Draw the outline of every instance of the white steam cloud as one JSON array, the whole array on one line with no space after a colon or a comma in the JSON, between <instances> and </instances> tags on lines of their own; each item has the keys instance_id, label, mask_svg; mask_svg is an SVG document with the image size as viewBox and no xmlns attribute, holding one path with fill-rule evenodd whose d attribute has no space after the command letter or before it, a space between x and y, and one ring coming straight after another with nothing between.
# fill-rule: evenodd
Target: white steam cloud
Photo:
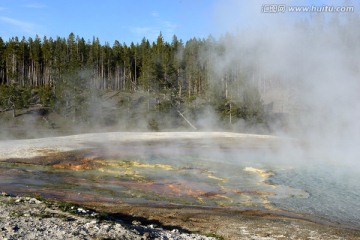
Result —
<instances>
[{"instance_id":1,"label":"white steam cloud","mask_svg":"<svg viewBox=\"0 0 360 240\"><path fill-rule=\"evenodd\" d=\"M235 37L223 37L221 41L226 43L226 53L217 66L219 72L235 63L240 62L242 67L252 66L252 77L248 77L247 81L255 81L266 104L272 102L276 105L283 105L276 110L288 114L289 122L288 134L305 141L307 146L304 150L313 157L330 161L345 162L355 166L359 161L359 153L357 149L360 144L360 20L358 12L358 3L348 2L328 2L336 6L354 6L355 11L351 13L272 13L262 13L262 6L269 3L265 1L255 1L250 3L243 1L230 1L231 4L221 2L216 8L216 16L221 19L217 28L235 32ZM297 1L291 1L293 5L306 5ZM287 7L291 4L286 1Z\"/></svg>"}]
</instances>

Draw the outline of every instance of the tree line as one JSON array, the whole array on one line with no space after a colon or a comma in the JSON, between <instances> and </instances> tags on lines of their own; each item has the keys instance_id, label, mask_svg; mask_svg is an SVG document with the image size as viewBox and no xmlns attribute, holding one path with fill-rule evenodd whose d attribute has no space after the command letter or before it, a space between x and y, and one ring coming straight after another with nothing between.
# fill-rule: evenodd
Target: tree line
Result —
<instances>
[{"instance_id":1,"label":"tree line","mask_svg":"<svg viewBox=\"0 0 360 240\"><path fill-rule=\"evenodd\" d=\"M250 85L245 80L250 69L241 68L239 63L233 62L230 67L222 68L220 72L216 67L221 56L225 54L225 46L223 42L217 41L210 36L206 39L192 38L184 43L174 35L171 42L165 42L161 32L154 43L144 37L140 43L122 44L118 41L114 42L112 46L108 43L101 44L99 39L95 37L90 41L71 33L67 38L58 37L55 39L46 37L22 38L14 37L5 42L0 36L0 88L2 96L2 105L11 106L16 102L22 107L26 106L26 98L30 98L33 93L28 89L35 89L40 97L43 104L50 105L57 101L70 106L69 100L81 98L84 92L92 89L131 92L146 92L150 94L166 94L181 102L190 102L199 98L214 105L220 114L234 118L251 118L262 122L263 114L263 106L257 89Z\"/></svg>"},{"instance_id":2,"label":"tree line","mask_svg":"<svg viewBox=\"0 0 360 240\"><path fill-rule=\"evenodd\" d=\"M0 84L10 84L15 83L23 86L27 85L36 86L56 86L56 81L69 72L83 70L90 71L90 84L99 89L106 89L131 91L142 90L159 91L173 89L181 96L186 93L189 95L198 94L204 91L204 81L206 77L205 63L199 63L199 51L207 41L199 39L192 39L184 43L175 36L171 43L165 42L161 33L155 42L150 43L145 37L140 43L122 44L116 41L111 47L109 43L101 44L98 38L94 38L90 42L72 33L66 38L57 37L56 39L44 37L40 39L37 35L35 39L14 37L5 42L0 36Z\"/></svg>"}]
</instances>

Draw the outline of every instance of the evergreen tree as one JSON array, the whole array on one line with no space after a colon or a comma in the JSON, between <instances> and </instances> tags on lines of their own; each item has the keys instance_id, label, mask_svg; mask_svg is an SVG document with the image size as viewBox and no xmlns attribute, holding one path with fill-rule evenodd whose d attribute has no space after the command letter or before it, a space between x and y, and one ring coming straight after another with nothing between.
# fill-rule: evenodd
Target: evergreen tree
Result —
<instances>
[{"instance_id":1,"label":"evergreen tree","mask_svg":"<svg viewBox=\"0 0 360 240\"><path fill-rule=\"evenodd\" d=\"M5 42L0 37L0 85L12 86L14 83L18 88L2 88L0 94L4 96L9 92L25 94L25 91L15 90L23 87L41 92L41 102L45 105L51 105L55 95L58 109L63 109L64 114L78 119L82 109L88 109L84 106L87 93L95 90L118 90L130 92L146 91L148 98L148 109L150 109L150 95L156 96L158 104L162 104L162 109L169 109L165 106L195 105L195 112L204 105L198 102L213 104L220 113L231 118L255 119L258 123L263 117L263 105L257 88L246 81L255 71L254 65L245 69L238 58L233 60L231 66L219 67L219 63L213 59L221 59L225 52L224 41L217 41L210 35L206 40L193 38L184 43L174 35L170 43L166 42L161 32L152 44L144 37L140 43L121 44L116 40L112 46L107 43L101 44L99 39L95 37L90 41L70 33L67 38L58 37L54 40L45 36L42 40L38 37L19 40L16 36ZM16 102L17 106L26 106L17 100L6 98L11 102ZM225 36L231 43L232 35Z\"/></svg>"},{"instance_id":2,"label":"evergreen tree","mask_svg":"<svg viewBox=\"0 0 360 240\"><path fill-rule=\"evenodd\" d=\"M2 38L0 36L0 84L6 84L6 66L5 53L6 47L4 42Z\"/></svg>"}]
</instances>

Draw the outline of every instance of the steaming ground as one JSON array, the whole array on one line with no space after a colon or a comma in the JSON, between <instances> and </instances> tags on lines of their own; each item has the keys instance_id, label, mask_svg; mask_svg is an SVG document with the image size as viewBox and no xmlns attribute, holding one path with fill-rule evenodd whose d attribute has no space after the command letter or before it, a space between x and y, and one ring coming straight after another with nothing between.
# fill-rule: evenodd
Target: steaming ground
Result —
<instances>
[{"instance_id":1,"label":"steaming ground","mask_svg":"<svg viewBox=\"0 0 360 240\"><path fill-rule=\"evenodd\" d=\"M212 182L220 184L227 178L232 179L230 174L248 174L248 178L258 177L258 181L253 187L265 186L271 189L273 184L278 184L285 191L291 190L293 195L289 198L289 202L283 201L283 193L274 196L275 207L264 200L265 207L269 205L270 211L252 211L250 206L249 211L232 211L229 207L201 208L184 206L161 207L161 201L157 206L119 203L112 205L108 203L103 205L99 197L81 203L103 211L119 212L132 216L142 217L151 221L158 221L164 224L180 226L193 231L199 231L203 233L215 233L228 239L236 239L239 235L246 239L299 239L303 238L330 239L360 239L359 232L341 229L342 224L334 223L325 218L324 225L310 223L306 220L322 222L315 215L325 213L330 219L332 209L323 208L324 212L313 212L311 208L304 209L307 214L312 214L313 218L302 215L302 209L309 197L308 193L294 187L301 187L302 180L310 179L315 174L301 176L302 172L292 171L287 176L289 159L285 165L281 165L284 159L295 155L296 151L291 155L287 155L281 148L289 149L300 142L290 139L267 135L246 134L223 132L109 132L105 133L94 133L57 137L4 141L0 141L0 162L13 164L17 161L27 163L21 167L21 172L36 174L36 165L31 165L31 161L35 162L43 156L51 156L58 153L92 149L100 147L109 153L124 150L135 154L155 155L157 151L166 156L177 155L182 150L180 157L185 154L190 155L201 152L214 157L206 158L218 171L208 172L203 164L202 170ZM254 196L263 201L262 194L269 193L258 191L244 191L245 197ZM268 171L273 164L283 167L284 173L273 176L273 172ZM317 196L319 190L315 188L310 197L316 196L313 200L319 204L327 198ZM310 180L323 187L321 194L328 187L320 184L326 182L324 176L318 175L322 178ZM237 171L239 158L246 158L242 168L243 173ZM53 189L55 195L60 197L66 195L61 189ZM210 192L203 195L210 198L216 197L216 193ZM335 201L335 206L339 198L330 198L326 205ZM271 162L274 155L280 156L278 162ZM167 170L168 166L158 164L153 166L161 167ZM279 212L277 207L282 207L288 211ZM146 164L139 161L138 165L145 168ZM289 184L294 188L288 188L280 184ZM85 181L81 178L70 180L68 181ZM199 174L188 168L190 174ZM353 206L351 202L338 202ZM297 169L297 161L291 167ZM130 148L119 148L123 145L130 146ZM293 174L297 174L295 179L290 178ZM147 171L151 172L155 169L150 167ZM247 181L246 177L238 186ZM238 155L231 155L234 150ZM57 175L50 175L56 180ZM342 211L345 217L348 212ZM340 188L347 186L345 182ZM352 191L357 189L348 189Z\"/></svg>"},{"instance_id":2,"label":"steaming ground","mask_svg":"<svg viewBox=\"0 0 360 240\"><path fill-rule=\"evenodd\" d=\"M185 140L202 140L206 142L213 143L222 139L230 141L233 140L275 140L280 139L276 136L266 135L246 134L225 132L112 132L108 133L94 133L57 137L51 137L36 139L1 141L0 150L0 160L12 158L31 158L45 155L49 153L79 150L93 147L93 144L97 144L111 148L111 143L119 143L128 142L141 143L145 141L162 141Z\"/></svg>"}]
</instances>

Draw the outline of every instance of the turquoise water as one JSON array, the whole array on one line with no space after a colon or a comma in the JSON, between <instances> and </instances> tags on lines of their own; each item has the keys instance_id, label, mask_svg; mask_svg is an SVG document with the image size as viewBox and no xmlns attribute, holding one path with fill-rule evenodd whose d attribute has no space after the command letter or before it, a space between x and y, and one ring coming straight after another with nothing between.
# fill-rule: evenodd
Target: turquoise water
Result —
<instances>
[{"instance_id":1,"label":"turquoise water","mask_svg":"<svg viewBox=\"0 0 360 240\"><path fill-rule=\"evenodd\" d=\"M352 226L360 229L360 174L358 170L339 165L319 165L314 164L307 166L299 166L296 168L278 171L276 175L270 178L276 184L286 184L293 187L303 189L309 193L309 197L305 199L303 198L288 198L278 199L270 197L270 200L279 208L320 218L344 225Z\"/></svg>"}]
</instances>

